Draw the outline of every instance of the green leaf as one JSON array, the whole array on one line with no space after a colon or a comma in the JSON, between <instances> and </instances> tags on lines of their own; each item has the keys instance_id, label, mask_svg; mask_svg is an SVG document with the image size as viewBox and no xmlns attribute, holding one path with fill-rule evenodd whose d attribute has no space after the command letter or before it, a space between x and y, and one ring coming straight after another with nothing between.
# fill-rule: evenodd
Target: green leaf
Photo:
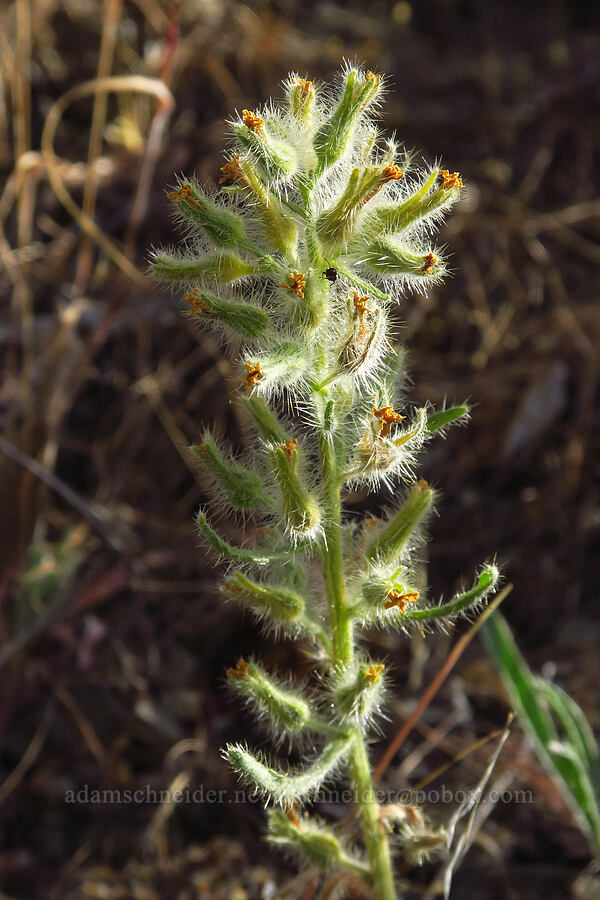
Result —
<instances>
[{"instance_id":1,"label":"green leaf","mask_svg":"<svg viewBox=\"0 0 600 900\"><path fill-rule=\"evenodd\" d=\"M189 182L181 182L176 190L170 192L168 196L176 205L178 210L183 218L202 228L213 242L219 247L226 248L234 248L240 246L247 246L248 242L246 236L244 220L234 213L218 205L206 196L197 185Z\"/></svg>"},{"instance_id":2,"label":"green leaf","mask_svg":"<svg viewBox=\"0 0 600 900\"><path fill-rule=\"evenodd\" d=\"M289 548L285 547L276 549L260 548L246 548L233 546L226 541L210 526L204 513L199 511L196 519L199 529L211 547L223 558L232 561L263 566L273 561L288 557L290 552Z\"/></svg>"},{"instance_id":3,"label":"green leaf","mask_svg":"<svg viewBox=\"0 0 600 900\"><path fill-rule=\"evenodd\" d=\"M557 739L556 731L544 704L540 702L533 676L518 649L506 620L496 612L482 629L483 640L488 651L496 661L507 686L509 693L518 711L522 713L530 731L538 742L545 749L550 742Z\"/></svg>"},{"instance_id":4,"label":"green leaf","mask_svg":"<svg viewBox=\"0 0 600 900\"><path fill-rule=\"evenodd\" d=\"M569 697L567 703L563 691L533 675L519 651L507 622L496 612L481 630L487 650L495 660L512 701L534 743L540 758L553 776L581 829L592 840L596 853L600 853L600 809L596 777L598 753L592 746L593 737L587 723L582 724L583 713ZM561 725L566 738L560 741L555 724ZM552 719L551 712L557 717L557 723Z\"/></svg>"},{"instance_id":5,"label":"green leaf","mask_svg":"<svg viewBox=\"0 0 600 900\"><path fill-rule=\"evenodd\" d=\"M272 802L283 805L288 805L298 802L315 794L323 783L335 770L347 753L353 740L353 736L345 736L328 743L311 763L301 770L284 772L267 765L260 759L238 744L226 746L224 756L243 782Z\"/></svg>"},{"instance_id":6,"label":"green leaf","mask_svg":"<svg viewBox=\"0 0 600 900\"><path fill-rule=\"evenodd\" d=\"M262 667L251 661L247 663L241 658L236 667L226 670L230 685L252 704L260 715L266 716L278 732L297 732L305 727L310 717L309 705L299 692L291 690L283 686L270 676Z\"/></svg>"},{"instance_id":7,"label":"green leaf","mask_svg":"<svg viewBox=\"0 0 600 900\"><path fill-rule=\"evenodd\" d=\"M439 430L465 416L469 413L469 406L458 406L435 412L428 417L427 424L427 428L432 433Z\"/></svg>"},{"instance_id":8,"label":"green leaf","mask_svg":"<svg viewBox=\"0 0 600 900\"><path fill-rule=\"evenodd\" d=\"M378 560L385 562L391 562L399 557L414 531L430 511L433 503L434 492L425 481L419 481L412 489L406 502L401 508L387 523L382 530L367 548L366 557L371 562Z\"/></svg>"},{"instance_id":9,"label":"green leaf","mask_svg":"<svg viewBox=\"0 0 600 900\"><path fill-rule=\"evenodd\" d=\"M269 615L277 624L287 624L301 621L304 613L305 605L304 598L295 591L285 587L274 586L249 579L240 572L236 572L223 585L224 592L229 596L239 602L245 603L257 612Z\"/></svg>"},{"instance_id":10,"label":"green leaf","mask_svg":"<svg viewBox=\"0 0 600 900\"><path fill-rule=\"evenodd\" d=\"M497 567L493 565L487 565L480 574L475 585L468 591L459 594L446 603L438 606L420 609L410 609L402 614L402 620L417 621L425 621L448 618L452 617L482 601L486 596L492 592L498 583L499 575Z\"/></svg>"},{"instance_id":11,"label":"green leaf","mask_svg":"<svg viewBox=\"0 0 600 900\"><path fill-rule=\"evenodd\" d=\"M235 254L230 252L224 252L197 258L163 252L154 254L151 267L153 273L159 280L170 281L193 281L199 279L215 279L222 282L232 281L251 274L260 273L260 268L243 260Z\"/></svg>"},{"instance_id":12,"label":"green leaf","mask_svg":"<svg viewBox=\"0 0 600 900\"><path fill-rule=\"evenodd\" d=\"M255 305L218 296L205 290L196 290L187 296L192 308L190 314L193 318L202 321L210 321L223 325L241 337L252 339L259 337L269 329L269 317L263 309Z\"/></svg>"},{"instance_id":13,"label":"green leaf","mask_svg":"<svg viewBox=\"0 0 600 900\"><path fill-rule=\"evenodd\" d=\"M270 843L298 852L314 865L325 870L340 866L368 874L370 869L361 861L352 857L344 848L332 830L320 822L305 818L293 820L282 810L272 810L269 814L269 830L267 839Z\"/></svg>"},{"instance_id":14,"label":"green leaf","mask_svg":"<svg viewBox=\"0 0 600 900\"><path fill-rule=\"evenodd\" d=\"M571 744L576 750L580 758L586 761L586 765L597 791L600 785L599 770L599 749L593 732L583 712L576 702L560 687L539 677L536 681L537 689L546 700L559 725L563 730Z\"/></svg>"}]
</instances>

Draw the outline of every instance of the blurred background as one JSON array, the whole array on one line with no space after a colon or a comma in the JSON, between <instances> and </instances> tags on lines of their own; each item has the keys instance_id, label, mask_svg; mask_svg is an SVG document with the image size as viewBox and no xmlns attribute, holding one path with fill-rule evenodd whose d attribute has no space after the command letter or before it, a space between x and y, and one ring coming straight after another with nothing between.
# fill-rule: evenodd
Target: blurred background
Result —
<instances>
[{"instance_id":1,"label":"blurred background","mask_svg":"<svg viewBox=\"0 0 600 900\"><path fill-rule=\"evenodd\" d=\"M599 284L600 8L596 2L452 0L389 3L201 0L5 0L0 12L0 347L3 377L0 388L0 890L5 898L310 898L317 890L261 841L261 804L92 802L82 789L236 789L218 748L229 738L265 742L224 686L224 668L259 645L267 664L300 672L310 664L295 647L262 639L252 623L217 597L215 564L198 545L192 516L204 496L185 451L209 423L243 449L244 437L228 401L236 384L220 345L191 326L179 299L160 291L144 277L149 247L175 239L164 191L178 171L215 185L227 140L225 116L279 94L287 71L328 79L347 57L389 76L382 125L429 162L440 158L469 185L464 199L443 230L455 276L427 297L407 296L401 305L402 340L408 343L412 401L472 403L470 424L431 444L421 473L442 492L428 547L431 595L450 594L481 562L495 554L513 588L503 609L532 668L552 675L577 699L594 727L599 722L600 481L598 455ZM590 854L556 790L515 726L496 768L535 793L533 804L498 804L456 876L454 897L478 898L587 896L580 880ZM494 669L476 638L386 774L384 788L409 787L504 721L508 705ZM388 657L398 683L374 758L378 758L446 657L456 635L435 635L423 642L374 633L375 650ZM445 784L476 785L491 754L487 745L449 770ZM423 896L437 869L404 873L408 896ZM450 811L441 805L427 810L435 823L444 823ZM243 537L234 524L224 522L233 540Z\"/></svg>"}]
</instances>

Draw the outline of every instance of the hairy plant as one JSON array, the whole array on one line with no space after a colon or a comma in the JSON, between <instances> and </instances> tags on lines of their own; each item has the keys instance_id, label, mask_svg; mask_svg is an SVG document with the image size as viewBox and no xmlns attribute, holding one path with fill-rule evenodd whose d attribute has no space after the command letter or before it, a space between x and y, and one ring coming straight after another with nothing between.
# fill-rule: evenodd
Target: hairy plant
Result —
<instances>
[{"instance_id":1,"label":"hairy plant","mask_svg":"<svg viewBox=\"0 0 600 900\"><path fill-rule=\"evenodd\" d=\"M286 737L313 749L301 768L283 769L243 745L228 745L223 753L243 782L274 806L269 815L269 840L324 868L340 867L362 874L380 900L396 897L387 823L376 800L367 747L386 692L385 665L370 656L360 641L363 627L390 628L406 633L474 611L494 588L499 575L494 565L484 565L470 589L441 604L427 601L416 561L424 524L434 504L434 489L413 476L417 454L432 435L469 413L466 406L447 409L411 408L401 399L403 356L394 339L392 306L406 289L424 291L447 274L442 251L429 243L432 229L459 198L463 185L458 174L436 168L415 169L393 140L383 140L373 120L383 89L381 76L347 65L335 86L321 86L291 74L285 84L285 103L243 113L231 122L234 149L221 169L220 190L207 192L196 181L180 179L168 196L187 235L179 249L154 251L151 268L158 278L183 285L193 319L219 330L227 340L239 368L240 401L257 435L252 456L241 459L208 432L193 452L218 505L259 522L255 546L233 546L217 533L205 509L198 513L198 528L209 546L231 565L222 587L224 597L248 608L276 634L302 640L315 659L315 678L303 686L266 671L258 661L241 659L226 672L231 685L279 739ZM300 811L325 783L345 771L353 788L365 849L349 846L336 830ZM417 862L444 842L421 816L407 816L396 849ZM341 499L354 489L374 490L391 487L393 502L381 516L344 516Z\"/></svg>"}]
</instances>

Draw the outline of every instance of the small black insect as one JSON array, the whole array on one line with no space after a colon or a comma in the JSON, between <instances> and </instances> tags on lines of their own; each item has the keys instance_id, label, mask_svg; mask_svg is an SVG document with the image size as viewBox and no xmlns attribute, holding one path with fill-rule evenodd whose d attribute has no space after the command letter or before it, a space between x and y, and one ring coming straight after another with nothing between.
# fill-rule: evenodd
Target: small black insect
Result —
<instances>
[{"instance_id":1,"label":"small black insect","mask_svg":"<svg viewBox=\"0 0 600 900\"><path fill-rule=\"evenodd\" d=\"M330 267L323 272L324 277L328 279L330 282L335 283L337 279L338 275L337 271L334 267Z\"/></svg>"}]
</instances>

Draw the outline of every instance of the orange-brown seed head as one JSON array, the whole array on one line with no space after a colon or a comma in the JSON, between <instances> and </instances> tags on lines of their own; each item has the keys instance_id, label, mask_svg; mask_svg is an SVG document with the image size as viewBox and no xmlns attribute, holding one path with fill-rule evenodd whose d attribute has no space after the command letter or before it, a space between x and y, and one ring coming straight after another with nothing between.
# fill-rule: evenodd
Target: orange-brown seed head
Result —
<instances>
[{"instance_id":1,"label":"orange-brown seed head","mask_svg":"<svg viewBox=\"0 0 600 900\"><path fill-rule=\"evenodd\" d=\"M240 657L237 662L236 666L228 668L226 671L227 676L231 678L242 679L247 676L249 671L247 662L245 661L243 657Z\"/></svg>"},{"instance_id":2,"label":"orange-brown seed head","mask_svg":"<svg viewBox=\"0 0 600 900\"><path fill-rule=\"evenodd\" d=\"M295 453L297 449L298 440L295 438L280 444L281 449L283 450L288 459L291 459Z\"/></svg>"},{"instance_id":3,"label":"orange-brown seed head","mask_svg":"<svg viewBox=\"0 0 600 900\"><path fill-rule=\"evenodd\" d=\"M429 275L433 274L434 268L437 262L437 258L433 253L429 253L424 257L423 264L423 270L424 274Z\"/></svg>"},{"instance_id":4,"label":"orange-brown seed head","mask_svg":"<svg viewBox=\"0 0 600 900\"><path fill-rule=\"evenodd\" d=\"M384 670L385 666L384 664L373 664L368 667L365 673L366 678L371 681L375 681L383 670Z\"/></svg>"},{"instance_id":5,"label":"orange-brown seed head","mask_svg":"<svg viewBox=\"0 0 600 900\"><path fill-rule=\"evenodd\" d=\"M264 127L264 119L254 112L247 109L243 109L242 114L244 125L257 134L262 134Z\"/></svg>"},{"instance_id":6,"label":"orange-brown seed head","mask_svg":"<svg viewBox=\"0 0 600 900\"><path fill-rule=\"evenodd\" d=\"M232 181L241 184L246 184L247 180L246 176L242 168L239 154L235 155L221 167L222 176L219 180L219 184L222 184L228 181Z\"/></svg>"},{"instance_id":7,"label":"orange-brown seed head","mask_svg":"<svg viewBox=\"0 0 600 900\"><path fill-rule=\"evenodd\" d=\"M249 390L253 387L264 377L264 373L261 371L260 362L258 361L254 363L250 362L245 363L247 371L243 380L244 387Z\"/></svg>"},{"instance_id":8,"label":"orange-brown seed head","mask_svg":"<svg viewBox=\"0 0 600 900\"><path fill-rule=\"evenodd\" d=\"M178 202L189 199L192 194L192 186L188 183L183 183L179 189L169 192L167 196L169 199L174 200Z\"/></svg>"},{"instance_id":9,"label":"orange-brown seed head","mask_svg":"<svg viewBox=\"0 0 600 900\"><path fill-rule=\"evenodd\" d=\"M378 410L373 406L373 415L380 420L379 431L379 437L383 438L389 436L392 424L398 424L402 422L405 417L396 412L391 406L387 406Z\"/></svg>"},{"instance_id":10,"label":"orange-brown seed head","mask_svg":"<svg viewBox=\"0 0 600 900\"><path fill-rule=\"evenodd\" d=\"M278 285L288 290L292 293L295 293L300 299L304 299L304 289L306 281L303 273L295 273L297 274L290 273L288 277L288 283L278 283Z\"/></svg>"},{"instance_id":11,"label":"orange-brown seed head","mask_svg":"<svg viewBox=\"0 0 600 900\"><path fill-rule=\"evenodd\" d=\"M415 602L419 599L419 591L413 591L402 593L395 590L390 590L388 593L388 599L384 604L385 609L388 609L396 607L403 613L404 613L408 604Z\"/></svg>"},{"instance_id":12,"label":"orange-brown seed head","mask_svg":"<svg viewBox=\"0 0 600 900\"><path fill-rule=\"evenodd\" d=\"M188 315L200 315L208 311L206 306L201 297L198 296L196 289L191 292L186 294L185 299L190 305L191 309L189 310Z\"/></svg>"},{"instance_id":13,"label":"orange-brown seed head","mask_svg":"<svg viewBox=\"0 0 600 900\"><path fill-rule=\"evenodd\" d=\"M463 182L458 172L450 173L449 170L441 170L439 175L443 178L441 189L447 190L453 188L462 189L464 186Z\"/></svg>"}]
</instances>

